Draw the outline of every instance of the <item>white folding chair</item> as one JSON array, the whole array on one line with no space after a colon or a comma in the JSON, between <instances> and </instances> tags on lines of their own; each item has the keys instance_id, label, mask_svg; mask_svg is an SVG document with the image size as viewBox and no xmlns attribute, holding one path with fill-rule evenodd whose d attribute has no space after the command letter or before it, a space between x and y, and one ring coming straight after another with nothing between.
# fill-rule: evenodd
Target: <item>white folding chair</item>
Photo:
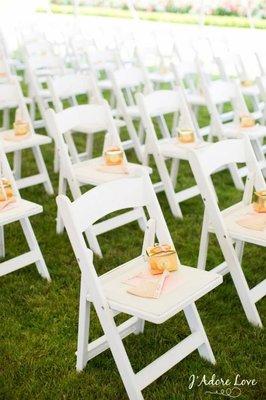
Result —
<instances>
[{"instance_id":1,"label":"white folding chair","mask_svg":"<svg viewBox=\"0 0 266 400\"><path fill-rule=\"evenodd\" d=\"M265 126L266 124L266 74L257 78L256 80L260 93L260 97L261 97L263 102L262 117L262 122ZM264 145L264 153L266 152L266 148Z\"/></svg>"},{"instance_id":2,"label":"white folding chair","mask_svg":"<svg viewBox=\"0 0 266 400\"><path fill-rule=\"evenodd\" d=\"M155 235L160 243L173 243L149 177L145 174L144 176L114 181L94 188L72 203L66 196L57 196L57 203L81 271L81 279L78 342L76 369L80 371L86 366L87 362L105 350L110 348L129 398L133 400L143 400L142 390L168 370L195 350L199 351L200 356L212 363L216 362L195 304L196 300L200 298L222 282L222 276L182 265L178 271L170 273L180 277L180 282L172 292L162 294L158 300L146 299L128 294L126 286L123 282L130 276L148 268L145 253L147 246L154 242ZM149 218L145 233L141 255L111 270L103 275L98 276L93 264L93 256L84 239L83 233L98 220L112 212L123 209L136 208L141 209L146 208ZM181 311L183 310L191 332L187 337L136 374L133 370L122 341L122 339L131 333L138 334L143 332L145 320L154 324L161 324ZM103 336L89 343L89 312L91 304L94 306L104 332ZM132 317L118 327L115 322L114 316L120 313L124 313Z\"/></svg>"},{"instance_id":3,"label":"white folding chair","mask_svg":"<svg viewBox=\"0 0 266 400\"><path fill-rule=\"evenodd\" d=\"M116 98L118 111L122 117L126 124L130 140L124 143L124 148L134 148L139 161L143 162L143 150L140 143L143 141L143 127L141 121L139 125L139 132L137 133L134 123L134 121L140 121L139 109L136 104L134 96L139 91L146 93L152 92L153 88L144 71L139 68L133 67L124 67L110 73Z\"/></svg>"},{"instance_id":4,"label":"white folding chair","mask_svg":"<svg viewBox=\"0 0 266 400\"><path fill-rule=\"evenodd\" d=\"M245 66L245 62L242 59L240 55L233 55L231 54L227 57L217 57L216 62L221 74L222 79L229 81L233 78L239 79L241 83L241 90L243 95L247 96L251 99L254 111L260 112L262 105L259 98L259 91L255 81L250 76ZM246 85L245 82L249 82L250 80L250 84Z\"/></svg>"},{"instance_id":5,"label":"white folding chair","mask_svg":"<svg viewBox=\"0 0 266 400\"><path fill-rule=\"evenodd\" d=\"M51 101L51 96L49 91L47 88L47 81L48 77L60 75L65 74L66 70L61 59L57 56L53 55L48 56L46 55L35 55L27 57L25 61L26 69L26 77L29 87L29 95L34 101L34 106L31 112L31 117L33 121L33 125L37 128L46 127L46 122L44 118L45 111L47 107L48 102ZM37 104L40 114L42 120L36 120L35 103Z\"/></svg>"},{"instance_id":6,"label":"white folding chair","mask_svg":"<svg viewBox=\"0 0 266 400\"><path fill-rule=\"evenodd\" d=\"M221 141L216 143L200 152L191 151L190 156L190 163L202 197L204 202L205 208L202 230L199 256L198 263L198 268L205 269L209 238L209 233L215 233L225 260L226 261L214 268L215 272L222 274L230 273L247 317L252 324L262 326L261 321L255 303L266 294L266 279L252 289L249 289L244 273L241 267L244 247L244 243L251 243L259 246L266 247L266 238L265 231L252 230L239 225L237 222L253 211L251 200L252 202L253 187L257 190L266 189L266 185L248 137L241 139L234 139ZM232 162L237 163L246 163L248 172L244 193L242 201L222 211L218 208L217 197L210 179L211 174L216 170L222 166Z\"/></svg>"},{"instance_id":7,"label":"white folding chair","mask_svg":"<svg viewBox=\"0 0 266 400\"><path fill-rule=\"evenodd\" d=\"M104 102L101 92L98 87L95 79L93 73L81 74L75 74L77 73L48 78L48 87L52 97L52 101L55 111L59 112L64 109L63 100L68 100L70 105L71 106L78 105L78 95L87 95L87 103L100 104ZM79 124L73 131L86 134L87 140L86 151L80 154L76 151L79 157L81 161L84 157L91 158L93 150L93 137L90 133L88 126ZM125 125L122 120L115 119L115 122L118 128ZM73 145L74 141L72 141Z\"/></svg>"},{"instance_id":8,"label":"white folding chair","mask_svg":"<svg viewBox=\"0 0 266 400\"><path fill-rule=\"evenodd\" d=\"M0 104L9 104L9 107L18 107L20 110L24 120L29 123L29 132L28 136L20 140L16 140L14 136L14 130L6 128L6 129L0 132L0 138L3 148L6 153L14 153L14 173L17 185L19 189L39 184L43 184L45 189L48 194L53 194L53 189L41 151L40 146L46 144L51 143L51 139L44 135L36 134L33 127L21 88L18 82L14 77L12 81L13 82L0 84ZM34 175L29 175L26 177L21 177L22 157L22 151L25 149L31 149L33 153L36 162L38 173Z\"/></svg>"},{"instance_id":9,"label":"white folding chair","mask_svg":"<svg viewBox=\"0 0 266 400\"><path fill-rule=\"evenodd\" d=\"M71 141L68 137L68 147L67 147L65 138L72 129L79 124L87 124L91 135L103 131L107 132L113 143L121 148L121 142L114 123L108 103L106 102L100 105L80 105L69 108L57 113L51 109L47 110L47 118L49 122L50 128L54 135L59 155L59 165L60 169L59 180L59 194L65 194L68 185L74 200L81 196L81 186L88 185L96 186L103 183L123 178L125 173L112 173L99 170L99 166L103 164L103 156L82 161L79 161L75 154L75 150L71 146ZM101 255L101 250L97 239L97 235L125 224L133 220L137 220L142 228L145 215L140 214L139 209L132 212L126 212L122 215L111 218L106 221L99 223L97 227L89 229L87 233L88 239L90 246L96 254ZM147 171L151 173L151 169L141 165L131 163L127 163L129 175L134 175L142 171ZM62 232L63 228L62 221L58 213L57 220L57 233Z\"/></svg>"},{"instance_id":10,"label":"white folding chair","mask_svg":"<svg viewBox=\"0 0 266 400\"><path fill-rule=\"evenodd\" d=\"M209 85L206 80L204 75L200 69L200 75L203 89L207 101L207 105L211 118L211 123L210 140L212 140L212 136L216 136L220 139L237 138L242 135L248 136L250 140L260 165L261 169L265 169L265 159L263 145L263 140L266 135L266 126L257 123L255 126L248 128L240 128L240 117L244 115L255 118L259 115L250 113L245 102L243 95L237 82L223 81L218 82L214 85ZM218 106L227 102L231 104L233 111L233 121L224 123L221 119ZM245 176L246 172L246 167L239 170L232 166L231 165L230 171L236 187L240 189L244 187L239 176Z\"/></svg>"},{"instance_id":11,"label":"white folding chair","mask_svg":"<svg viewBox=\"0 0 266 400\"><path fill-rule=\"evenodd\" d=\"M11 203L0 210L0 257L5 257L5 251L4 228L7 225L14 222L19 222L23 231L26 240L30 250L22 254L14 257L8 260L0 261L0 276L2 276L29 265L35 263L38 271L41 276L49 281L50 281L50 276L36 238L30 222L29 217L41 213L43 210L41 205L22 199L16 185L14 178L4 151L0 143L0 174L1 178L8 179L12 186L15 198L16 198L16 203Z\"/></svg>"},{"instance_id":12,"label":"white folding chair","mask_svg":"<svg viewBox=\"0 0 266 400\"><path fill-rule=\"evenodd\" d=\"M176 186L178 175L180 160L188 160L189 150L195 146L199 148L199 152L201 147L208 144L199 137L198 130L193 121L190 110L186 102L182 88L180 86L177 90L161 90L155 91L145 96L140 93L136 96L143 124L146 134L145 153L147 157L153 156L162 182L156 185L154 190L161 189L165 191L168 202L172 212L175 217L182 217L182 212L180 207L180 203L199 194L198 186L194 186L176 192ZM159 138L153 123L153 118L163 117L169 114L175 114L179 112L179 124L184 125L179 128L192 129L196 137L196 143L188 144L180 144L176 137L172 137L165 123L163 126L164 132L162 138ZM166 163L169 159L172 161L171 170L169 173Z\"/></svg>"},{"instance_id":13,"label":"white folding chair","mask_svg":"<svg viewBox=\"0 0 266 400\"><path fill-rule=\"evenodd\" d=\"M163 85L167 84L173 87L175 79L170 67L170 60L165 57L161 54L158 46L140 48L140 46L136 48L135 53L137 65L142 69L145 70L148 78L153 84L155 89L159 89Z\"/></svg>"}]
</instances>

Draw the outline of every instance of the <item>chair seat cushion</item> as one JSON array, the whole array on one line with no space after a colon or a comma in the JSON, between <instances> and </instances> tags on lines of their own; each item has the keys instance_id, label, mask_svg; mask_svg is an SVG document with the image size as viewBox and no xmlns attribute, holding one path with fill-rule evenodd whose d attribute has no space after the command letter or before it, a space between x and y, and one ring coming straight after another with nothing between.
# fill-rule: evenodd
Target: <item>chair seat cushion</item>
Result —
<instances>
[{"instance_id":1,"label":"chair seat cushion","mask_svg":"<svg viewBox=\"0 0 266 400\"><path fill-rule=\"evenodd\" d=\"M168 139L159 139L158 143L161 153L164 157L177 158L183 160L188 160L189 156L189 150L194 149L200 150L200 149L211 145L210 143L206 142L191 143L185 144L178 143L178 142L177 138L170 138Z\"/></svg>"},{"instance_id":2,"label":"chair seat cushion","mask_svg":"<svg viewBox=\"0 0 266 400\"><path fill-rule=\"evenodd\" d=\"M96 168L104 163L101 157L96 158L80 162L73 165L74 172L79 182L85 184L89 184L95 186L104 183L134 175L139 173L144 170L151 174L152 168L132 163L128 163L129 174L125 174L102 172Z\"/></svg>"},{"instance_id":3,"label":"chair seat cushion","mask_svg":"<svg viewBox=\"0 0 266 400\"><path fill-rule=\"evenodd\" d=\"M6 153L24 149L31 148L35 146L38 146L51 143L52 139L50 137L43 135L37 134L31 135L33 136L26 137L19 141L14 141L5 139L4 137L8 134L13 132L13 130L8 130L0 132L0 139L3 146L4 150Z\"/></svg>"},{"instance_id":4,"label":"chair seat cushion","mask_svg":"<svg viewBox=\"0 0 266 400\"><path fill-rule=\"evenodd\" d=\"M241 226L236 222L244 218L249 214L254 212L252 204L250 205L245 205L241 202L222 211L223 218L227 228L231 237L236 240L241 240L250 243L266 247L266 231L258 231L253 229L249 229ZM213 226L210 223L209 230L212 232L214 232ZM265 215L264 213L260 215Z\"/></svg>"},{"instance_id":5,"label":"chair seat cushion","mask_svg":"<svg viewBox=\"0 0 266 400\"><path fill-rule=\"evenodd\" d=\"M181 266L178 271L170 272L177 277L177 286L172 291L162 294L159 299L140 298L126 292L128 287L123 281L148 268L147 263L142 255L133 260L120 266L101 276L102 286L110 307L115 311L123 312L127 314L139 317L156 324L162 323L184 309L188 305L197 300L223 282L220 275L190 267Z\"/></svg>"},{"instance_id":6,"label":"chair seat cushion","mask_svg":"<svg viewBox=\"0 0 266 400\"><path fill-rule=\"evenodd\" d=\"M265 136L266 136L266 126L260 125L258 124L252 127L248 128L241 128L233 122L222 125L224 126L223 127L223 134L228 138L234 138L238 135L241 134L248 135L251 140L253 139L253 140L261 138Z\"/></svg>"},{"instance_id":7,"label":"chair seat cushion","mask_svg":"<svg viewBox=\"0 0 266 400\"><path fill-rule=\"evenodd\" d=\"M171 72L162 73L158 72L150 72L149 75L150 80L157 83L166 83L173 82L175 79L173 73Z\"/></svg>"},{"instance_id":8,"label":"chair seat cushion","mask_svg":"<svg viewBox=\"0 0 266 400\"><path fill-rule=\"evenodd\" d=\"M41 213L43 210L42 206L32 202L26 200L20 199L19 199L17 205L11 205L13 206L9 209L4 209L0 211L0 225L4 225L17 221L22 218L29 217L33 215Z\"/></svg>"}]
</instances>

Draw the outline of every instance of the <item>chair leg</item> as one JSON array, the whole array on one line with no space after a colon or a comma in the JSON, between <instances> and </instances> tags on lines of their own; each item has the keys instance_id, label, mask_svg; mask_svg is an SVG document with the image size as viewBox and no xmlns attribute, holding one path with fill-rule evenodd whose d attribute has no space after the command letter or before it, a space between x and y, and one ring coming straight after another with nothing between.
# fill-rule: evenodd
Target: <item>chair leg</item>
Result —
<instances>
[{"instance_id":1,"label":"chair leg","mask_svg":"<svg viewBox=\"0 0 266 400\"><path fill-rule=\"evenodd\" d=\"M236 253L238 257L240 263L242 263L243 254L245 242L241 241L236 241L235 248Z\"/></svg>"},{"instance_id":2,"label":"chair leg","mask_svg":"<svg viewBox=\"0 0 266 400\"><path fill-rule=\"evenodd\" d=\"M129 360L121 338L119 334L113 317L108 307L98 304L97 303L96 308L97 314L100 321L116 364L127 393L130 400L144 400L143 396L139 387L137 383L136 376L133 370Z\"/></svg>"},{"instance_id":3,"label":"chair leg","mask_svg":"<svg viewBox=\"0 0 266 400\"><path fill-rule=\"evenodd\" d=\"M139 319L138 322L138 328L136 328L136 330L134 332L135 335L137 335L144 332L145 322L145 320L141 319Z\"/></svg>"},{"instance_id":4,"label":"chair leg","mask_svg":"<svg viewBox=\"0 0 266 400\"><path fill-rule=\"evenodd\" d=\"M229 164L228 167L229 170L233 181L236 188L237 189L243 191L244 189L244 185L238 169L236 164Z\"/></svg>"},{"instance_id":5,"label":"chair leg","mask_svg":"<svg viewBox=\"0 0 266 400\"><path fill-rule=\"evenodd\" d=\"M46 166L44 162L42 154L39 146L35 146L32 148L35 160L40 174L42 174L45 178L44 185L45 191L46 189L47 194L52 195L54 192L48 173Z\"/></svg>"},{"instance_id":6,"label":"chair leg","mask_svg":"<svg viewBox=\"0 0 266 400\"><path fill-rule=\"evenodd\" d=\"M184 309L184 312L189 326L192 333L195 332L200 332L204 338L204 342L198 349L198 351L201 357L214 364L216 363L214 355L212 350L206 333L200 317L197 309L195 303L192 303Z\"/></svg>"},{"instance_id":7,"label":"chair leg","mask_svg":"<svg viewBox=\"0 0 266 400\"><path fill-rule=\"evenodd\" d=\"M97 255L100 257L102 257L102 253L97 237L91 229L87 229L87 230L85 233L87 239L89 244L90 249Z\"/></svg>"},{"instance_id":8,"label":"chair leg","mask_svg":"<svg viewBox=\"0 0 266 400\"><path fill-rule=\"evenodd\" d=\"M221 248L227 265L233 281L246 316L250 323L256 326L262 327L262 323L254 300L253 300L251 292L248 285L243 271L237 255L230 238L223 236L217 235L219 242Z\"/></svg>"},{"instance_id":9,"label":"chair leg","mask_svg":"<svg viewBox=\"0 0 266 400\"><path fill-rule=\"evenodd\" d=\"M14 152L14 175L15 179L20 179L21 177L21 173L22 155L22 151L20 150L18 150Z\"/></svg>"},{"instance_id":10,"label":"chair leg","mask_svg":"<svg viewBox=\"0 0 266 400\"><path fill-rule=\"evenodd\" d=\"M5 129L9 129L10 122L9 109L7 108L6 107L3 111L3 126Z\"/></svg>"},{"instance_id":11,"label":"chair leg","mask_svg":"<svg viewBox=\"0 0 266 400\"><path fill-rule=\"evenodd\" d=\"M180 160L178 159L172 159L172 161L170 175L173 187L174 189L175 187L179 170L180 162Z\"/></svg>"},{"instance_id":12,"label":"chair leg","mask_svg":"<svg viewBox=\"0 0 266 400\"><path fill-rule=\"evenodd\" d=\"M59 183L58 194L62 194L64 195L66 194L67 186L67 180L63 177L61 173L59 175ZM57 234L61 234L63 232L64 228L63 220L62 219L58 210L57 211L56 226L56 230Z\"/></svg>"},{"instance_id":13,"label":"chair leg","mask_svg":"<svg viewBox=\"0 0 266 400\"><path fill-rule=\"evenodd\" d=\"M41 276L49 281L51 281L50 275L46 265L42 254L40 249L36 238L30 222L28 218L25 218L20 220L21 225L30 250L33 251L38 254L38 259L35 263L38 271Z\"/></svg>"},{"instance_id":14,"label":"chair leg","mask_svg":"<svg viewBox=\"0 0 266 400\"><path fill-rule=\"evenodd\" d=\"M199 255L198 256L197 268L204 270L205 270L206 266L207 255L208 251L209 239L208 222L208 218L207 213L205 208L204 214L202 227L200 243Z\"/></svg>"},{"instance_id":15,"label":"chair leg","mask_svg":"<svg viewBox=\"0 0 266 400\"><path fill-rule=\"evenodd\" d=\"M138 135L139 139L139 140L141 144L144 143L144 128L141 120L139 123Z\"/></svg>"},{"instance_id":16,"label":"chair leg","mask_svg":"<svg viewBox=\"0 0 266 400\"><path fill-rule=\"evenodd\" d=\"M4 258L5 256L5 245L4 230L4 226L1 226L0 229L0 257Z\"/></svg>"},{"instance_id":17,"label":"chair leg","mask_svg":"<svg viewBox=\"0 0 266 400\"><path fill-rule=\"evenodd\" d=\"M91 159L93 155L93 149L94 135L90 134L88 134L86 140L86 152L88 159Z\"/></svg>"},{"instance_id":18,"label":"chair leg","mask_svg":"<svg viewBox=\"0 0 266 400\"><path fill-rule=\"evenodd\" d=\"M83 275L81 278L80 296L79 311L78 335L77 352L77 356L76 367L77 371L82 371L85 367L87 362L86 360L86 356L88 349L89 334L90 314L90 302L88 302L86 298L87 294L86 285L85 287Z\"/></svg>"},{"instance_id":19,"label":"chair leg","mask_svg":"<svg viewBox=\"0 0 266 400\"><path fill-rule=\"evenodd\" d=\"M181 218L183 217L181 209L179 204L176 198L176 194L174 190L173 185L171 180L164 160L160 154L154 154L154 156L157 168L161 179L163 183L165 192L167 197L170 208L174 216L177 217Z\"/></svg>"}]
</instances>

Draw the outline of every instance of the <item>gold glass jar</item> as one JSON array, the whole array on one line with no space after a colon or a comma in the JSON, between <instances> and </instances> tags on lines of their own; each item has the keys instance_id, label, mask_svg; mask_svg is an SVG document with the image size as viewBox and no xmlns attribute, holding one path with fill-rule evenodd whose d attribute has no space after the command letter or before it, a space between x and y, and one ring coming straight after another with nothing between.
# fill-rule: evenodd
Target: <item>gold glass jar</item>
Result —
<instances>
[{"instance_id":1,"label":"gold glass jar","mask_svg":"<svg viewBox=\"0 0 266 400\"><path fill-rule=\"evenodd\" d=\"M245 79L247 80L242 80L241 83L242 86L245 87L249 87L253 85L253 81L251 80Z\"/></svg>"},{"instance_id":2,"label":"gold glass jar","mask_svg":"<svg viewBox=\"0 0 266 400\"><path fill-rule=\"evenodd\" d=\"M7 178L3 178L1 179L0 188L0 201L6 201L10 199L14 196L14 192L10 180L6 179Z\"/></svg>"},{"instance_id":3,"label":"gold glass jar","mask_svg":"<svg viewBox=\"0 0 266 400\"><path fill-rule=\"evenodd\" d=\"M255 124L255 118L254 120L251 116L247 115L244 115L240 117L240 125L242 128L246 128L253 127Z\"/></svg>"},{"instance_id":4,"label":"gold glass jar","mask_svg":"<svg viewBox=\"0 0 266 400\"><path fill-rule=\"evenodd\" d=\"M122 149L114 146L107 149L104 153L104 157L106 165L113 166L122 164L123 160L123 154L124 154Z\"/></svg>"},{"instance_id":5,"label":"gold glass jar","mask_svg":"<svg viewBox=\"0 0 266 400\"><path fill-rule=\"evenodd\" d=\"M191 143L195 141L195 135L192 129L178 129L178 138L181 143Z\"/></svg>"},{"instance_id":6,"label":"gold glass jar","mask_svg":"<svg viewBox=\"0 0 266 400\"><path fill-rule=\"evenodd\" d=\"M255 201L253 204L254 208L255 211L259 213L266 213L266 190L261 190L263 191L258 191L254 193Z\"/></svg>"},{"instance_id":7,"label":"gold glass jar","mask_svg":"<svg viewBox=\"0 0 266 400\"><path fill-rule=\"evenodd\" d=\"M13 123L14 131L15 135L19 136L26 135L29 131L29 123L25 121L17 121Z\"/></svg>"},{"instance_id":8,"label":"gold glass jar","mask_svg":"<svg viewBox=\"0 0 266 400\"><path fill-rule=\"evenodd\" d=\"M175 248L171 245L166 244L162 245L156 244L154 246L147 248L146 252L148 257L148 261L151 273L154 275L158 274L162 274L164 270L170 271L177 271L179 264Z\"/></svg>"}]
</instances>

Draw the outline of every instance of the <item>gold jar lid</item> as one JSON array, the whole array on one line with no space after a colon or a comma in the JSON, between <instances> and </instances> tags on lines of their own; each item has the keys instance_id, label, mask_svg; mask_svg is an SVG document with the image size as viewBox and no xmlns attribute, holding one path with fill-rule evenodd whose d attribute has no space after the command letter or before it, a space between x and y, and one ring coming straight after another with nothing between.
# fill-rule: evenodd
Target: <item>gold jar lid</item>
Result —
<instances>
[{"instance_id":1,"label":"gold jar lid","mask_svg":"<svg viewBox=\"0 0 266 400\"><path fill-rule=\"evenodd\" d=\"M266 199L266 190L262 190L260 191L256 191L255 194L256 195L259 197L265 197Z\"/></svg>"}]
</instances>

